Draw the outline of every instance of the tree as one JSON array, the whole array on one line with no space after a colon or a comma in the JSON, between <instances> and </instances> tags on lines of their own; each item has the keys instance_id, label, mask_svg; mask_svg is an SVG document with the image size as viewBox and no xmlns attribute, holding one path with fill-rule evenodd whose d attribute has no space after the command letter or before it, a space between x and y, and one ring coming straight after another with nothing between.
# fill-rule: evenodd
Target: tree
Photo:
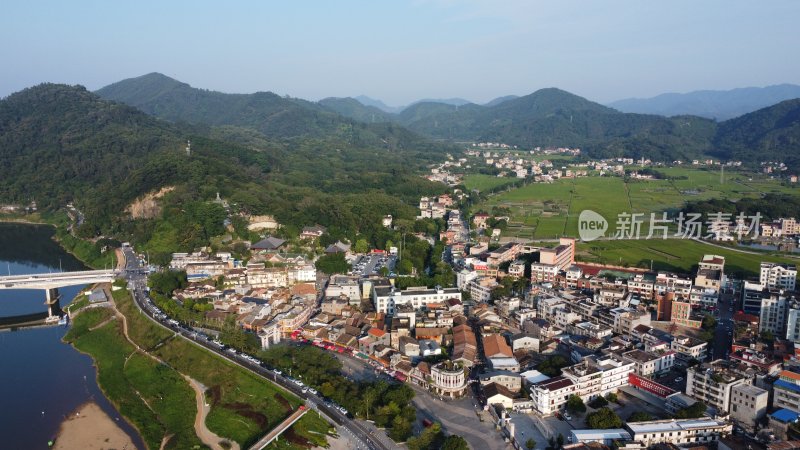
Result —
<instances>
[{"instance_id":1,"label":"tree","mask_svg":"<svg viewBox=\"0 0 800 450\"><path fill-rule=\"evenodd\" d=\"M410 450L423 450L436 449L440 447L444 439L443 433L441 430L441 426L439 423L435 423L424 429L419 435L408 440L407 445Z\"/></svg>"},{"instance_id":2,"label":"tree","mask_svg":"<svg viewBox=\"0 0 800 450\"><path fill-rule=\"evenodd\" d=\"M469 450L469 446L464 438L460 436L456 435L449 435L444 441L441 447L441 450Z\"/></svg>"},{"instance_id":3,"label":"tree","mask_svg":"<svg viewBox=\"0 0 800 450\"><path fill-rule=\"evenodd\" d=\"M556 443L558 447L564 446L563 445L565 440L563 434L559 433L558 437L557 435Z\"/></svg>"},{"instance_id":4,"label":"tree","mask_svg":"<svg viewBox=\"0 0 800 450\"><path fill-rule=\"evenodd\" d=\"M646 412L642 411L635 411L627 418L627 422L636 422L649 421L654 420L652 416Z\"/></svg>"},{"instance_id":5,"label":"tree","mask_svg":"<svg viewBox=\"0 0 800 450\"><path fill-rule=\"evenodd\" d=\"M354 251L357 253L364 253L368 252L369 248L369 244L366 240L362 238L357 240L354 246Z\"/></svg>"},{"instance_id":6,"label":"tree","mask_svg":"<svg viewBox=\"0 0 800 450\"><path fill-rule=\"evenodd\" d=\"M599 429L620 428L622 425L622 421L612 410L607 407L603 407L594 412L587 415L585 420L590 429Z\"/></svg>"},{"instance_id":7,"label":"tree","mask_svg":"<svg viewBox=\"0 0 800 450\"><path fill-rule=\"evenodd\" d=\"M525 446L527 450L532 450L534 449L536 445L536 441L532 438L528 438L525 443Z\"/></svg>"},{"instance_id":8,"label":"tree","mask_svg":"<svg viewBox=\"0 0 800 450\"><path fill-rule=\"evenodd\" d=\"M590 407L597 409L608 405L608 401L603 397L599 396L595 398L589 403Z\"/></svg>"},{"instance_id":9,"label":"tree","mask_svg":"<svg viewBox=\"0 0 800 450\"><path fill-rule=\"evenodd\" d=\"M617 403L619 403L619 400L617 394L613 392L611 392L607 394L605 398L610 402Z\"/></svg>"},{"instance_id":10,"label":"tree","mask_svg":"<svg viewBox=\"0 0 800 450\"><path fill-rule=\"evenodd\" d=\"M332 254L328 254L321 257L315 263L316 268L326 274L344 273L348 272L351 266L345 260L344 254L340 253L336 253Z\"/></svg>"},{"instance_id":11,"label":"tree","mask_svg":"<svg viewBox=\"0 0 800 450\"><path fill-rule=\"evenodd\" d=\"M570 363L562 356L560 355L556 355L545 359L537 365L536 369L543 374L552 377L559 376L561 373L561 368L566 366Z\"/></svg>"},{"instance_id":12,"label":"tree","mask_svg":"<svg viewBox=\"0 0 800 450\"><path fill-rule=\"evenodd\" d=\"M393 419L391 429L388 434L390 438L397 442L405 442L412 434L412 427L410 422L405 418L398 415Z\"/></svg>"},{"instance_id":13,"label":"tree","mask_svg":"<svg viewBox=\"0 0 800 450\"><path fill-rule=\"evenodd\" d=\"M704 402L699 401L690 406L680 410L675 414L675 418L680 419L684 419L697 418L702 417L705 413L707 408Z\"/></svg>"},{"instance_id":14,"label":"tree","mask_svg":"<svg viewBox=\"0 0 800 450\"><path fill-rule=\"evenodd\" d=\"M577 414L581 414L586 411L586 407L583 401L578 395L572 394L568 399L566 405L566 409L570 412Z\"/></svg>"}]
</instances>

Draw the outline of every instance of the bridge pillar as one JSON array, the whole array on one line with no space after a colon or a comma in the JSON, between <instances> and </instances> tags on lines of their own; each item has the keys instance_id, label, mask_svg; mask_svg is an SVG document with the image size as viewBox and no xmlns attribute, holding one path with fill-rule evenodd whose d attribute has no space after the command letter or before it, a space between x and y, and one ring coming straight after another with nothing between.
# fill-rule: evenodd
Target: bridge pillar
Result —
<instances>
[{"instance_id":1,"label":"bridge pillar","mask_svg":"<svg viewBox=\"0 0 800 450\"><path fill-rule=\"evenodd\" d=\"M46 299L45 303L48 307L48 316L52 317L55 315L60 315L61 311L60 304L60 294L57 288L50 288L45 290L46 295Z\"/></svg>"}]
</instances>

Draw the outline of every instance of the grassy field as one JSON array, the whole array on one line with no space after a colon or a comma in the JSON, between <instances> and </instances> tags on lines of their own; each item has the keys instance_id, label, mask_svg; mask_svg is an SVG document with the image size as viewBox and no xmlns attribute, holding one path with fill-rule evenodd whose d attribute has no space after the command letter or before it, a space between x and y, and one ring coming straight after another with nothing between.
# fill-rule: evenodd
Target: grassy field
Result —
<instances>
[{"instance_id":1,"label":"grassy field","mask_svg":"<svg viewBox=\"0 0 800 450\"><path fill-rule=\"evenodd\" d=\"M219 357L214 354L183 339L169 338L171 333L155 325L137 309L126 289L114 292L119 310L129 318L129 334L142 348L153 349L153 353L178 371L200 382L208 388L207 397L212 407L206 422L209 429L220 435L234 440L244 446L251 444L289 415L291 411L301 404L300 399L287 393L260 377Z\"/></svg>"},{"instance_id":2,"label":"grassy field","mask_svg":"<svg viewBox=\"0 0 800 450\"><path fill-rule=\"evenodd\" d=\"M621 213L645 213L645 222L649 221L650 213L676 212L688 201L721 198L736 200L746 197L757 197L770 192L800 195L800 189L782 184L778 181L760 174L748 174L737 172L726 172L721 184L719 171L701 169L693 167L658 168L656 169L672 179L656 180L631 180L627 182L621 177L603 177L595 176L572 179L561 179L551 183L535 183L492 195L487 200L473 208L473 211L483 210L491 213L498 207L508 208L511 220L505 235L518 237L544 239L564 235L577 236L577 223L580 212L587 209L600 213L608 220L613 231L617 216ZM644 223L641 231L647 231Z\"/></svg>"},{"instance_id":3,"label":"grassy field","mask_svg":"<svg viewBox=\"0 0 800 450\"><path fill-rule=\"evenodd\" d=\"M123 415L137 427L149 448L159 448L163 436L172 435L165 448L192 448L197 445L203 446L195 435L193 426L196 413L194 392L181 375L185 374L208 387L206 395L212 407L206 422L208 428L220 435L239 442L243 447L251 444L280 422L301 404L300 400L258 376L213 354L183 339L174 338L172 333L152 323L135 306L127 290L118 290L113 293L118 308L127 318L129 335L133 341L165 362L161 364L141 353L135 352L135 348L123 337L120 320L112 320L97 328L112 316L111 309L101 308L82 310L64 339L93 357L98 368L98 382ZM329 428L326 422L323 426L311 418L298 422L294 441L286 444L302 449L304 441L324 446L324 435Z\"/></svg>"},{"instance_id":4,"label":"grassy field","mask_svg":"<svg viewBox=\"0 0 800 450\"><path fill-rule=\"evenodd\" d=\"M159 448L163 437L168 434L172 435L165 448L192 448L201 443L194 433L193 425L196 412L194 392L175 370L157 363L147 356L134 352L134 347L123 337L120 320L113 320L98 328L90 330L111 316L111 311L103 307L82 311L76 318L64 339L92 357L98 370L98 382L106 395L126 418L136 426L147 446L152 449Z\"/></svg>"},{"instance_id":5,"label":"grassy field","mask_svg":"<svg viewBox=\"0 0 800 450\"><path fill-rule=\"evenodd\" d=\"M483 191L515 182L520 179L509 177L500 177L482 174L469 174L464 176L463 183L468 190L474 190Z\"/></svg>"},{"instance_id":6,"label":"grassy field","mask_svg":"<svg viewBox=\"0 0 800 450\"><path fill-rule=\"evenodd\" d=\"M199 381L208 388L207 396L212 407L206 422L209 429L222 436L228 437L245 446L254 442L288 416L301 402L298 398L281 390L263 379L240 367L221 359L210 352L182 339L173 339L168 341L154 353L180 371Z\"/></svg>"},{"instance_id":7,"label":"grassy field","mask_svg":"<svg viewBox=\"0 0 800 450\"><path fill-rule=\"evenodd\" d=\"M579 243L576 258L580 261L596 262L645 268L649 268L652 260L654 270L663 270L687 273L692 272L704 254L714 254L726 257L725 271L729 274L750 276L758 275L760 261L765 261L797 264L796 260L768 253L747 254L690 240L676 239L653 239L649 240L614 240Z\"/></svg>"}]
</instances>

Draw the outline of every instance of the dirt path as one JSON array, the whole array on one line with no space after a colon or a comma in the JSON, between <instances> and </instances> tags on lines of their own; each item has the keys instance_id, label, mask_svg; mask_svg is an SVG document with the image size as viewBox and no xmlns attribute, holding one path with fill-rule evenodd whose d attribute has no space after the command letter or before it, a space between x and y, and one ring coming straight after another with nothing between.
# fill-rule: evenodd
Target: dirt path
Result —
<instances>
[{"instance_id":1,"label":"dirt path","mask_svg":"<svg viewBox=\"0 0 800 450\"><path fill-rule=\"evenodd\" d=\"M230 448L234 450L240 450L239 444L231 440L223 438L219 436L207 428L205 421L210 408L205 401L205 388L202 384L186 375L176 370L189 384L195 392L197 407L194 425L195 432L204 444L215 450L225 450L219 443L224 440L231 444ZM145 355L160 363L171 367L159 358L145 351L129 337L126 317L116 309L116 305L113 301L113 297L110 297L112 303L117 317L121 320L123 334L126 340L140 352ZM162 441L162 449L171 436L167 434Z\"/></svg>"},{"instance_id":2,"label":"dirt path","mask_svg":"<svg viewBox=\"0 0 800 450\"><path fill-rule=\"evenodd\" d=\"M210 408L205 399L205 386L190 377L183 375L195 392L198 413L197 413L194 426L195 432L204 444L215 450L225 450L219 443L226 440L231 446L230 448L234 450L240 450L239 444L230 440L221 437L207 428L205 421Z\"/></svg>"}]
</instances>

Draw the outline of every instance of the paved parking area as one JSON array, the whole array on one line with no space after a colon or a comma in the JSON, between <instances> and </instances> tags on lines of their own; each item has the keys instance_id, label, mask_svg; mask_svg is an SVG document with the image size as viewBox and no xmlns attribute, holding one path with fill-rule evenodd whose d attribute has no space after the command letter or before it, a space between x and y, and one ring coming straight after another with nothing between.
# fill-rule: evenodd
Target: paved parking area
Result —
<instances>
[{"instance_id":1,"label":"paved parking area","mask_svg":"<svg viewBox=\"0 0 800 450\"><path fill-rule=\"evenodd\" d=\"M536 443L535 449L545 449L548 445L548 440L535 425L534 421L542 419L535 418L532 414L516 413L511 413L511 421L514 425L514 432L515 440L521 444L524 448L525 443L528 439L532 438Z\"/></svg>"},{"instance_id":2,"label":"paved parking area","mask_svg":"<svg viewBox=\"0 0 800 450\"><path fill-rule=\"evenodd\" d=\"M394 271L397 255L377 254L358 256L353 263L353 274L359 276L367 276L377 274L379 274L381 268L386 267L390 273Z\"/></svg>"},{"instance_id":3,"label":"paved parking area","mask_svg":"<svg viewBox=\"0 0 800 450\"><path fill-rule=\"evenodd\" d=\"M488 412L477 411L474 399L470 397L454 400L439 400L432 397L429 393L414 385L411 385L417 393L412 401L418 411L417 415L420 421L425 418L442 423L442 427L446 432L463 436L472 449L478 449L499 450L512 448L511 444L505 443L500 431L496 430Z\"/></svg>"}]
</instances>

